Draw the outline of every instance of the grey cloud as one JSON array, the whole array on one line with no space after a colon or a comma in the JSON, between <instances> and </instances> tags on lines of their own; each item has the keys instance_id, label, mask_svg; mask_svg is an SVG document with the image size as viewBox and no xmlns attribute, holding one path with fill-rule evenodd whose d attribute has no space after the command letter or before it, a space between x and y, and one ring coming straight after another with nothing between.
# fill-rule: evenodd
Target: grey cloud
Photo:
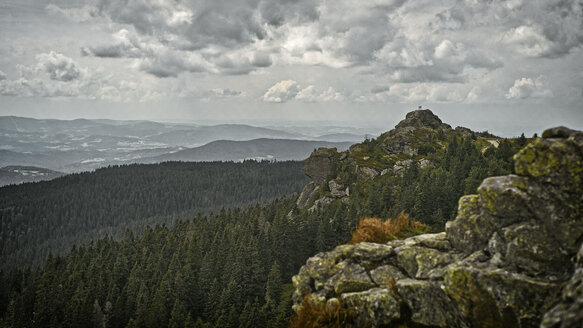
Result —
<instances>
[{"instance_id":1,"label":"grey cloud","mask_svg":"<svg viewBox=\"0 0 583 328\"><path fill-rule=\"evenodd\" d=\"M304 22L315 21L320 17L317 8L317 2L312 0L286 1L278 1L262 0L258 7L263 21L270 25L276 26L280 26L289 21Z\"/></svg>"},{"instance_id":2,"label":"grey cloud","mask_svg":"<svg viewBox=\"0 0 583 328\"><path fill-rule=\"evenodd\" d=\"M469 52L464 61L468 65L472 67L477 68L495 69L503 67L504 65L502 61L497 59L488 57L484 53L476 51Z\"/></svg>"},{"instance_id":3,"label":"grey cloud","mask_svg":"<svg viewBox=\"0 0 583 328\"><path fill-rule=\"evenodd\" d=\"M268 67L272 65L272 60L270 55L266 53L256 52L253 56L253 58L251 62L252 65L256 67Z\"/></svg>"},{"instance_id":4,"label":"grey cloud","mask_svg":"<svg viewBox=\"0 0 583 328\"><path fill-rule=\"evenodd\" d=\"M309 0L296 0L292 1L284 0L277 1L267 0L242 0L238 1L224 0L208 0L197 3L196 7L190 7L195 14L192 22L184 33L184 37L190 41L194 49L201 49L210 45L217 45L232 48L246 46L258 40L264 40L268 35L267 26L273 26L278 27L287 24L294 25L317 20L318 16L317 7L317 1Z\"/></svg>"},{"instance_id":5,"label":"grey cloud","mask_svg":"<svg viewBox=\"0 0 583 328\"><path fill-rule=\"evenodd\" d=\"M152 34L166 31L175 32L184 26L190 24L194 13L180 1L159 1L137 0L101 0L97 7L101 15L111 18L114 22L132 25L141 33Z\"/></svg>"},{"instance_id":6,"label":"grey cloud","mask_svg":"<svg viewBox=\"0 0 583 328\"><path fill-rule=\"evenodd\" d=\"M244 92L227 88L223 89L224 88L218 88L216 89L209 90L205 93L208 97L223 98L236 97L244 95Z\"/></svg>"},{"instance_id":7,"label":"grey cloud","mask_svg":"<svg viewBox=\"0 0 583 328\"><path fill-rule=\"evenodd\" d=\"M43 69L49 75L52 80L65 81L69 81L74 80L79 78L81 74L81 70L80 70L75 62L70 58L58 53L52 51L47 54L41 54L36 57L38 64L38 68Z\"/></svg>"},{"instance_id":8,"label":"grey cloud","mask_svg":"<svg viewBox=\"0 0 583 328\"><path fill-rule=\"evenodd\" d=\"M235 75L247 74L255 69L248 58L236 56L219 56L211 58L212 63L213 63L220 69L222 73L226 74Z\"/></svg>"},{"instance_id":9,"label":"grey cloud","mask_svg":"<svg viewBox=\"0 0 583 328\"><path fill-rule=\"evenodd\" d=\"M375 86L369 91L373 94L376 94L389 91L390 89L390 87L386 86Z\"/></svg>"},{"instance_id":10,"label":"grey cloud","mask_svg":"<svg viewBox=\"0 0 583 328\"><path fill-rule=\"evenodd\" d=\"M101 15L109 17L113 22L132 25L140 35L157 38L161 45L169 49L195 52L207 49L220 50L224 54L249 47L253 48L258 41L265 40L274 49L278 49L279 39L267 39L296 26L317 22L318 29L316 38L331 34L330 42L326 45L311 43L307 45L307 49L297 49L301 53L316 49L353 65L360 65L369 63L374 53L385 45L395 34L395 29L389 24L387 13L401 5L405 0L382 1L382 5L362 5L346 1L336 4L308 0L288 1L270 1L246 0L234 2L229 0L205 0L194 3L182 1L162 1L155 2L144 0L129 1L101 0L98 7ZM111 45L91 46L82 49L82 54L100 57L143 57L161 64L166 60L154 58L158 54L152 53L140 52L140 46L130 43L118 42ZM242 60L229 62L223 58L214 59L209 56L209 61L217 65L217 73L232 74L246 74L257 68L264 68L273 65L272 57L263 51L257 51L248 62ZM167 68L159 67L144 70L158 76L177 76L177 64ZM272 35L273 28L282 30ZM321 17L321 11L326 11L326 17ZM344 12L343 8L348 8L349 13Z\"/></svg>"},{"instance_id":11,"label":"grey cloud","mask_svg":"<svg viewBox=\"0 0 583 328\"><path fill-rule=\"evenodd\" d=\"M92 56L104 58L119 58L123 57L132 58L137 58L141 57L141 52L137 48L129 47L123 44L116 44L112 45L106 45L90 47L85 47L81 48L81 55L86 56Z\"/></svg>"},{"instance_id":12,"label":"grey cloud","mask_svg":"<svg viewBox=\"0 0 583 328\"><path fill-rule=\"evenodd\" d=\"M149 43L141 40L139 36L126 29L122 29L113 35L115 42L109 45L100 45L81 48L81 54L85 56L91 56L109 58L117 58L122 57L137 58L146 56L146 52L152 51L150 46L149 48Z\"/></svg>"},{"instance_id":13,"label":"grey cloud","mask_svg":"<svg viewBox=\"0 0 583 328\"><path fill-rule=\"evenodd\" d=\"M113 58L124 57L141 59L140 69L159 77L174 77L183 72L204 71L226 74L246 74L258 68L270 67L273 62L269 52L254 49L254 42L264 39L266 35L265 25L269 15L281 15L282 23L288 20L303 21L316 14L314 1L283 1L279 2L251 0L237 1L199 1L195 3L182 1L159 1L155 2L144 0L129 1L101 0L98 7L100 14L111 19L115 23L132 25L137 34L133 35L129 31L126 35L114 36L118 40L109 45L88 46L81 49L82 55ZM207 60L205 69L193 67L173 58L164 58L167 54L177 51L198 53ZM233 59L229 54L238 55L237 51L247 48L249 56L239 59Z\"/></svg>"},{"instance_id":14,"label":"grey cloud","mask_svg":"<svg viewBox=\"0 0 583 328\"><path fill-rule=\"evenodd\" d=\"M99 100L121 102L149 99L153 99L162 93L148 89L147 83L142 83L141 88L134 82L123 80L117 81L112 79L110 75L105 76L74 63L75 70L71 70L72 59L56 53L51 52L37 56L37 64L29 66L19 65L20 78L14 79L0 79L0 95L5 96L55 98L65 98ZM77 78L71 79L72 72L80 72Z\"/></svg>"},{"instance_id":15,"label":"grey cloud","mask_svg":"<svg viewBox=\"0 0 583 328\"><path fill-rule=\"evenodd\" d=\"M37 64L29 66L18 65L18 69L20 73L20 77L16 79L0 78L0 94L5 95L25 97L79 97L85 94L89 94L95 86L96 77L88 73L86 68L82 68L72 59L57 52L51 51L52 52L40 54L36 56Z\"/></svg>"},{"instance_id":16,"label":"grey cloud","mask_svg":"<svg viewBox=\"0 0 583 328\"><path fill-rule=\"evenodd\" d=\"M494 70L503 66L503 62L495 58L491 58L481 51L475 50L466 51L461 43L455 46L449 45L452 43L444 41L434 47L435 51L431 51L431 44L426 45L423 50L409 50L401 49L401 53L390 52L382 57L377 58L376 69L371 71L375 74L388 74L394 82L410 83L425 82L435 82L462 83L467 81L466 68L475 68L479 69Z\"/></svg>"},{"instance_id":17,"label":"grey cloud","mask_svg":"<svg viewBox=\"0 0 583 328\"><path fill-rule=\"evenodd\" d=\"M390 1L384 5L371 5L365 2L359 3L347 1L340 1L337 3L327 3L319 23L320 34L330 36L337 41L331 44L338 47L330 50L340 57L345 57L354 65L368 64L374 57L375 53L388 43L392 41L397 33L397 27L392 24L389 20L389 14L405 2L400 0L398 1Z\"/></svg>"},{"instance_id":18,"label":"grey cloud","mask_svg":"<svg viewBox=\"0 0 583 328\"><path fill-rule=\"evenodd\" d=\"M531 57L545 57L554 58L563 56L570 53L573 48L581 47L583 43L583 2L576 0L540 0L518 1L511 2L502 0L493 0L485 2L479 2L464 0L458 2L452 7L436 15L435 25L439 28L448 29L466 29L471 30L477 27L495 24L504 28L503 41L507 44L512 45L516 51Z\"/></svg>"},{"instance_id":19,"label":"grey cloud","mask_svg":"<svg viewBox=\"0 0 583 328\"><path fill-rule=\"evenodd\" d=\"M437 82L460 83L465 82L466 78L462 75L463 71L463 67L439 66L434 65L430 66L425 66L395 69L391 75L392 80L396 82L407 83L430 82Z\"/></svg>"},{"instance_id":20,"label":"grey cloud","mask_svg":"<svg viewBox=\"0 0 583 328\"><path fill-rule=\"evenodd\" d=\"M0 81L2 80L6 80L7 78L6 74L2 71L0 71Z\"/></svg>"},{"instance_id":21,"label":"grey cloud","mask_svg":"<svg viewBox=\"0 0 583 328\"><path fill-rule=\"evenodd\" d=\"M54 15L59 15L64 17L71 21L79 23L87 21L97 16L98 12L97 8L93 6L88 5L78 8L62 8L54 4L50 4L46 6L47 13Z\"/></svg>"},{"instance_id":22,"label":"grey cloud","mask_svg":"<svg viewBox=\"0 0 583 328\"><path fill-rule=\"evenodd\" d=\"M436 14L436 21L430 23L430 27L433 27L456 30L465 25L466 21L465 15L463 11L458 7L454 7L440 12Z\"/></svg>"},{"instance_id":23,"label":"grey cloud","mask_svg":"<svg viewBox=\"0 0 583 328\"><path fill-rule=\"evenodd\" d=\"M121 45L118 44L116 45L96 46L94 47L82 47L80 51L82 56L92 56L104 58L115 58L126 57L124 49Z\"/></svg>"},{"instance_id":24,"label":"grey cloud","mask_svg":"<svg viewBox=\"0 0 583 328\"><path fill-rule=\"evenodd\" d=\"M176 77L181 73L186 71L191 72L204 72L209 69L205 66L205 62L198 58L186 58L174 53L170 53L168 54L161 55L151 58L145 58L140 61L139 68L143 71L160 78Z\"/></svg>"}]
</instances>

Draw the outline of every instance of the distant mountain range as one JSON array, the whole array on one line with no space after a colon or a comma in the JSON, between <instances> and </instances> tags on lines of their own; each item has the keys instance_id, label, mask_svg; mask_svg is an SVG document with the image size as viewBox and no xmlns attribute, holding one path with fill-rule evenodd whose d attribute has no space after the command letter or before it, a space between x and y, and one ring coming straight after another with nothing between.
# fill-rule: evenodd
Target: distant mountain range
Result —
<instances>
[{"instance_id":1,"label":"distant mountain range","mask_svg":"<svg viewBox=\"0 0 583 328\"><path fill-rule=\"evenodd\" d=\"M207 126L192 124L164 123L145 121L90 120L84 119L70 120L36 119L11 116L0 116L0 167L9 166L30 166L68 173L86 171L110 165L137 163L151 163L169 161L206 161L223 160L238 161L248 159L304 160L314 148L325 147L336 147L340 150L346 149L350 144L364 140L366 134L353 133L361 130L348 127L318 127L311 131L309 127L269 128L238 124L226 124ZM10 183L26 182L26 179L18 180L16 175Z\"/></svg>"},{"instance_id":2,"label":"distant mountain range","mask_svg":"<svg viewBox=\"0 0 583 328\"><path fill-rule=\"evenodd\" d=\"M261 138L247 141L242 141L220 140L211 142L203 146L195 148L182 150L174 153L161 155L156 157L142 159L138 162L146 163L172 161L240 161L248 159L261 160L295 160L307 158L313 150L321 147L330 148L336 148L340 151L346 150L353 143L349 142L335 142L319 141Z\"/></svg>"}]
</instances>

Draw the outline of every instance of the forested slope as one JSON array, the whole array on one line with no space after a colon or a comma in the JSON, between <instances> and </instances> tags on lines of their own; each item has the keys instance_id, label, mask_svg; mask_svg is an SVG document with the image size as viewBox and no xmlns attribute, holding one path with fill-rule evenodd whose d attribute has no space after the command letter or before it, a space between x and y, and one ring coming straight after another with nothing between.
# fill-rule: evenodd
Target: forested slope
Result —
<instances>
[{"instance_id":1,"label":"forested slope","mask_svg":"<svg viewBox=\"0 0 583 328\"><path fill-rule=\"evenodd\" d=\"M328 249L339 243L345 242L356 219L356 213L347 215L347 209L341 205L334 205L314 215L298 212L291 221L287 214L295 208L295 198L276 200L265 207L253 206L245 210L225 210L211 216L197 216L192 220L178 223L171 228L163 227L148 228L143 234L136 236L128 232L121 241L102 239L88 247L75 247L66 257L49 257L41 271L16 271L0 277L0 317L6 327L200 327L204 323L209 327L286 327L291 311L291 275L314 253Z\"/></svg>"},{"instance_id":2,"label":"forested slope","mask_svg":"<svg viewBox=\"0 0 583 328\"><path fill-rule=\"evenodd\" d=\"M307 181L301 170L302 162L263 162L247 161L242 163L225 162L189 163L174 162L152 165L139 165L119 166L102 169L89 173L74 174L51 181L0 188L0 205L1 227L0 236L1 268L8 268L17 265L37 265L43 262L50 250L55 254L62 254L74 245L80 245L109 235L119 239L127 228L139 233L149 224L172 224L176 218L191 217L198 212L205 213L219 210L223 207L240 207L255 203L265 203L270 200L299 191Z\"/></svg>"}]
</instances>

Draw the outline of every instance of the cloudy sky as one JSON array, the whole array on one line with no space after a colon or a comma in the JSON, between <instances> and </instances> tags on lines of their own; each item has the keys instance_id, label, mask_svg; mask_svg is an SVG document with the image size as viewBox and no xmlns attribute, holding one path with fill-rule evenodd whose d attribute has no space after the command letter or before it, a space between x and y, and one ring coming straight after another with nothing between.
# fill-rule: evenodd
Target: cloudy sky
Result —
<instances>
[{"instance_id":1,"label":"cloudy sky","mask_svg":"<svg viewBox=\"0 0 583 328\"><path fill-rule=\"evenodd\" d=\"M565 125L583 130L583 0L313 0L0 0L0 114L48 118L105 118L200 122L222 121L264 124L286 123L337 124L391 128L408 111L421 105L432 110L448 123L510 136L524 132L531 134L550 126Z\"/></svg>"}]
</instances>

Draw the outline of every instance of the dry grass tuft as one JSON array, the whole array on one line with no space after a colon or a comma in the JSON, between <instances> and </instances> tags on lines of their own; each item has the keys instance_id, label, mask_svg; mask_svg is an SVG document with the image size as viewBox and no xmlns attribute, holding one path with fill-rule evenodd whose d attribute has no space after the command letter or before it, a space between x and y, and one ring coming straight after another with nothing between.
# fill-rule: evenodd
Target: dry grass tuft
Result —
<instances>
[{"instance_id":1,"label":"dry grass tuft","mask_svg":"<svg viewBox=\"0 0 583 328\"><path fill-rule=\"evenodd\" d=\"M334 302L329 302L325 304L316 304L308 293L304 298L301 304L300 309L291 319L289 328L323 328L327 327L334 328L349 328L356 327L354 323L356 318L356 314L354 310L346 307L340 301Z\"/></svg>"},{"instance_id":2,"label":"dry grass tuft","mask_svg":"<svg viewBox=\"0 0 583 328\"><path fill-rule=\"evenodd\" d=\"M360 220L358 227L353 233L349 244L355 244L363 242L385 243L391 240L400 239L404 239L416 235L429 232L429 228L425 225L417 221L410 219L409 215L401 211L396 218L384 221L377 218L364 218Z\"/></svg>"}]
</instances>

